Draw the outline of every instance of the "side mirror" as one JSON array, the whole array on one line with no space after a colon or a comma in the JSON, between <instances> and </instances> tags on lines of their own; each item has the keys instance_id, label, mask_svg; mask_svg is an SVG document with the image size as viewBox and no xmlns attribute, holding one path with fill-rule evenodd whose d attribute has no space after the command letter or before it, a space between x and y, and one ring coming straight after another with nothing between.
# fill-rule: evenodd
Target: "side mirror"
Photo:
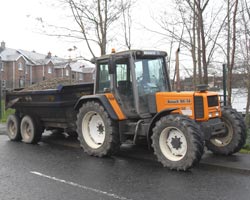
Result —
<instances>
[{"instance_id":1,"label":"side mirror","mask_svg":"<svg viewBox=\"0 0 250 200\"><path fill-rule=\"evenodd\" d=\"M109 74L114 74L115 72L115 60L114 56L111 56L109 59L108 66Z\"/></svg>"}]
</instances>

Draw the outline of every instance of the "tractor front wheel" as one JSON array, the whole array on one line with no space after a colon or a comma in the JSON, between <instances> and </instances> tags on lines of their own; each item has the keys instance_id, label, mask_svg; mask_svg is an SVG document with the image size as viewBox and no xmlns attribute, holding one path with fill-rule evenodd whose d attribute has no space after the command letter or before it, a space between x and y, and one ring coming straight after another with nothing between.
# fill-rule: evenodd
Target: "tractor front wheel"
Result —
<instances>
[{"instance_id":1,"label":"tractor front wheel","mask_svg":"<svg viewBox=\"0 0 250 200\"><path fill-rule=\"evenodd\" d=\"M223 108L222 110L222 114L221 121L225 123L226 133L219 135L213 136L215 137L210 138L210 140L206 141L206 145L208 149L212 151L213 153L221 155L230 155L237 152L244 146L246 139L246 127L244 121L244 120L240 114L234 109L228 108Z\"/></svg>"},{"instance_id":2,"label":"tractor front wheel","mask_svg":"<svg viewBox=\"0 0 250 200\"><path fill-rule=\"evenodd\" d=\"M153 129L152 141L152 145L154 152L157 157L158 161L162 163L164 167L176 170L186 170L190 168L195 164L199 162L203 154L204 145L203 144L202 134L199 127L194 121L183 115L174 114L163 117L158 121Z\"/></svg>"}]
</instances>

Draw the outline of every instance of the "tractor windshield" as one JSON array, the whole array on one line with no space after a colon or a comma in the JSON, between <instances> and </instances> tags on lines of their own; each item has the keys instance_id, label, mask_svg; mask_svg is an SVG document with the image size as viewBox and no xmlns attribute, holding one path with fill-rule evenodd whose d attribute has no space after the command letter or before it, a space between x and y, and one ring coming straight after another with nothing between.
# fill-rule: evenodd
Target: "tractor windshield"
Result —
<instances>
[{"instance_id":1,"label":"tractor windshield","mask_svg":"<svg viewBox=\"0 0 250 200\"><path fill-rule=\"evenodd\" d=\"M156 92L169 91L168 85L166 81L167 77L166 78L165 67L164 58L162 57L158 57L154 58L146 58L138 59L138 57L135 61L135 75L136 77L139 96L142 96L146 94L152 94Z\"/></svg>"}]
</instances>

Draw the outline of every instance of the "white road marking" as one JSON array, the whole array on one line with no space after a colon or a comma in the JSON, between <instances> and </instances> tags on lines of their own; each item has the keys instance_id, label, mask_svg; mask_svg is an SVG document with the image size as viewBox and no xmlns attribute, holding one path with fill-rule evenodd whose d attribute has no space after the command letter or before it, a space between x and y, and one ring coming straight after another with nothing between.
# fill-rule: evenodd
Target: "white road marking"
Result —
<instances>
[{"instance_id":1,"label":"white road marking","mask_svg":"<svg viewBox=\"0 0 250 200\"><path fill-rule=\"evenodd\" d=\"M86 190L101 194L111 197L115 199L124 200L133 200L122 196L118 196L118 195L103 191L97 189L82 185L72 182L61 179L51 176L43 174L39 172L33 171L31 171L29 172L38 176L43 177L59 182L63 183L80 188Z\"/></svg>"}]
</instances>

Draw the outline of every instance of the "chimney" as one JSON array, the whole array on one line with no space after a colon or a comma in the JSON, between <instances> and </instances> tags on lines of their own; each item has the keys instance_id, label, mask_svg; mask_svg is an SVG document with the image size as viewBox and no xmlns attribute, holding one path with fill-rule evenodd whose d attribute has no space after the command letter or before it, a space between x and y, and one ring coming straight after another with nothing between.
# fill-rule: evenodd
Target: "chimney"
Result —
<instances>
[{"instance_id":1,"label":"chimney","mask_svg":"<svg viewBox=\"0 0 250 200\"><path fill-rule=\"evenodd\" d=\"M5 46L5 42L3 40L1 43L0 51L4 50L6 47Z\"/></svg>"},{"instance_id":2,"label":"chimney","mask_svg":"<svg viewBox=\"0 0 250 200\"><path fill-rule=\"evenodd\" d=\"M50 53L49 51L46 57L46 58L50 59L51 57L51 51Z\"/></svg>"}]
</instances>

